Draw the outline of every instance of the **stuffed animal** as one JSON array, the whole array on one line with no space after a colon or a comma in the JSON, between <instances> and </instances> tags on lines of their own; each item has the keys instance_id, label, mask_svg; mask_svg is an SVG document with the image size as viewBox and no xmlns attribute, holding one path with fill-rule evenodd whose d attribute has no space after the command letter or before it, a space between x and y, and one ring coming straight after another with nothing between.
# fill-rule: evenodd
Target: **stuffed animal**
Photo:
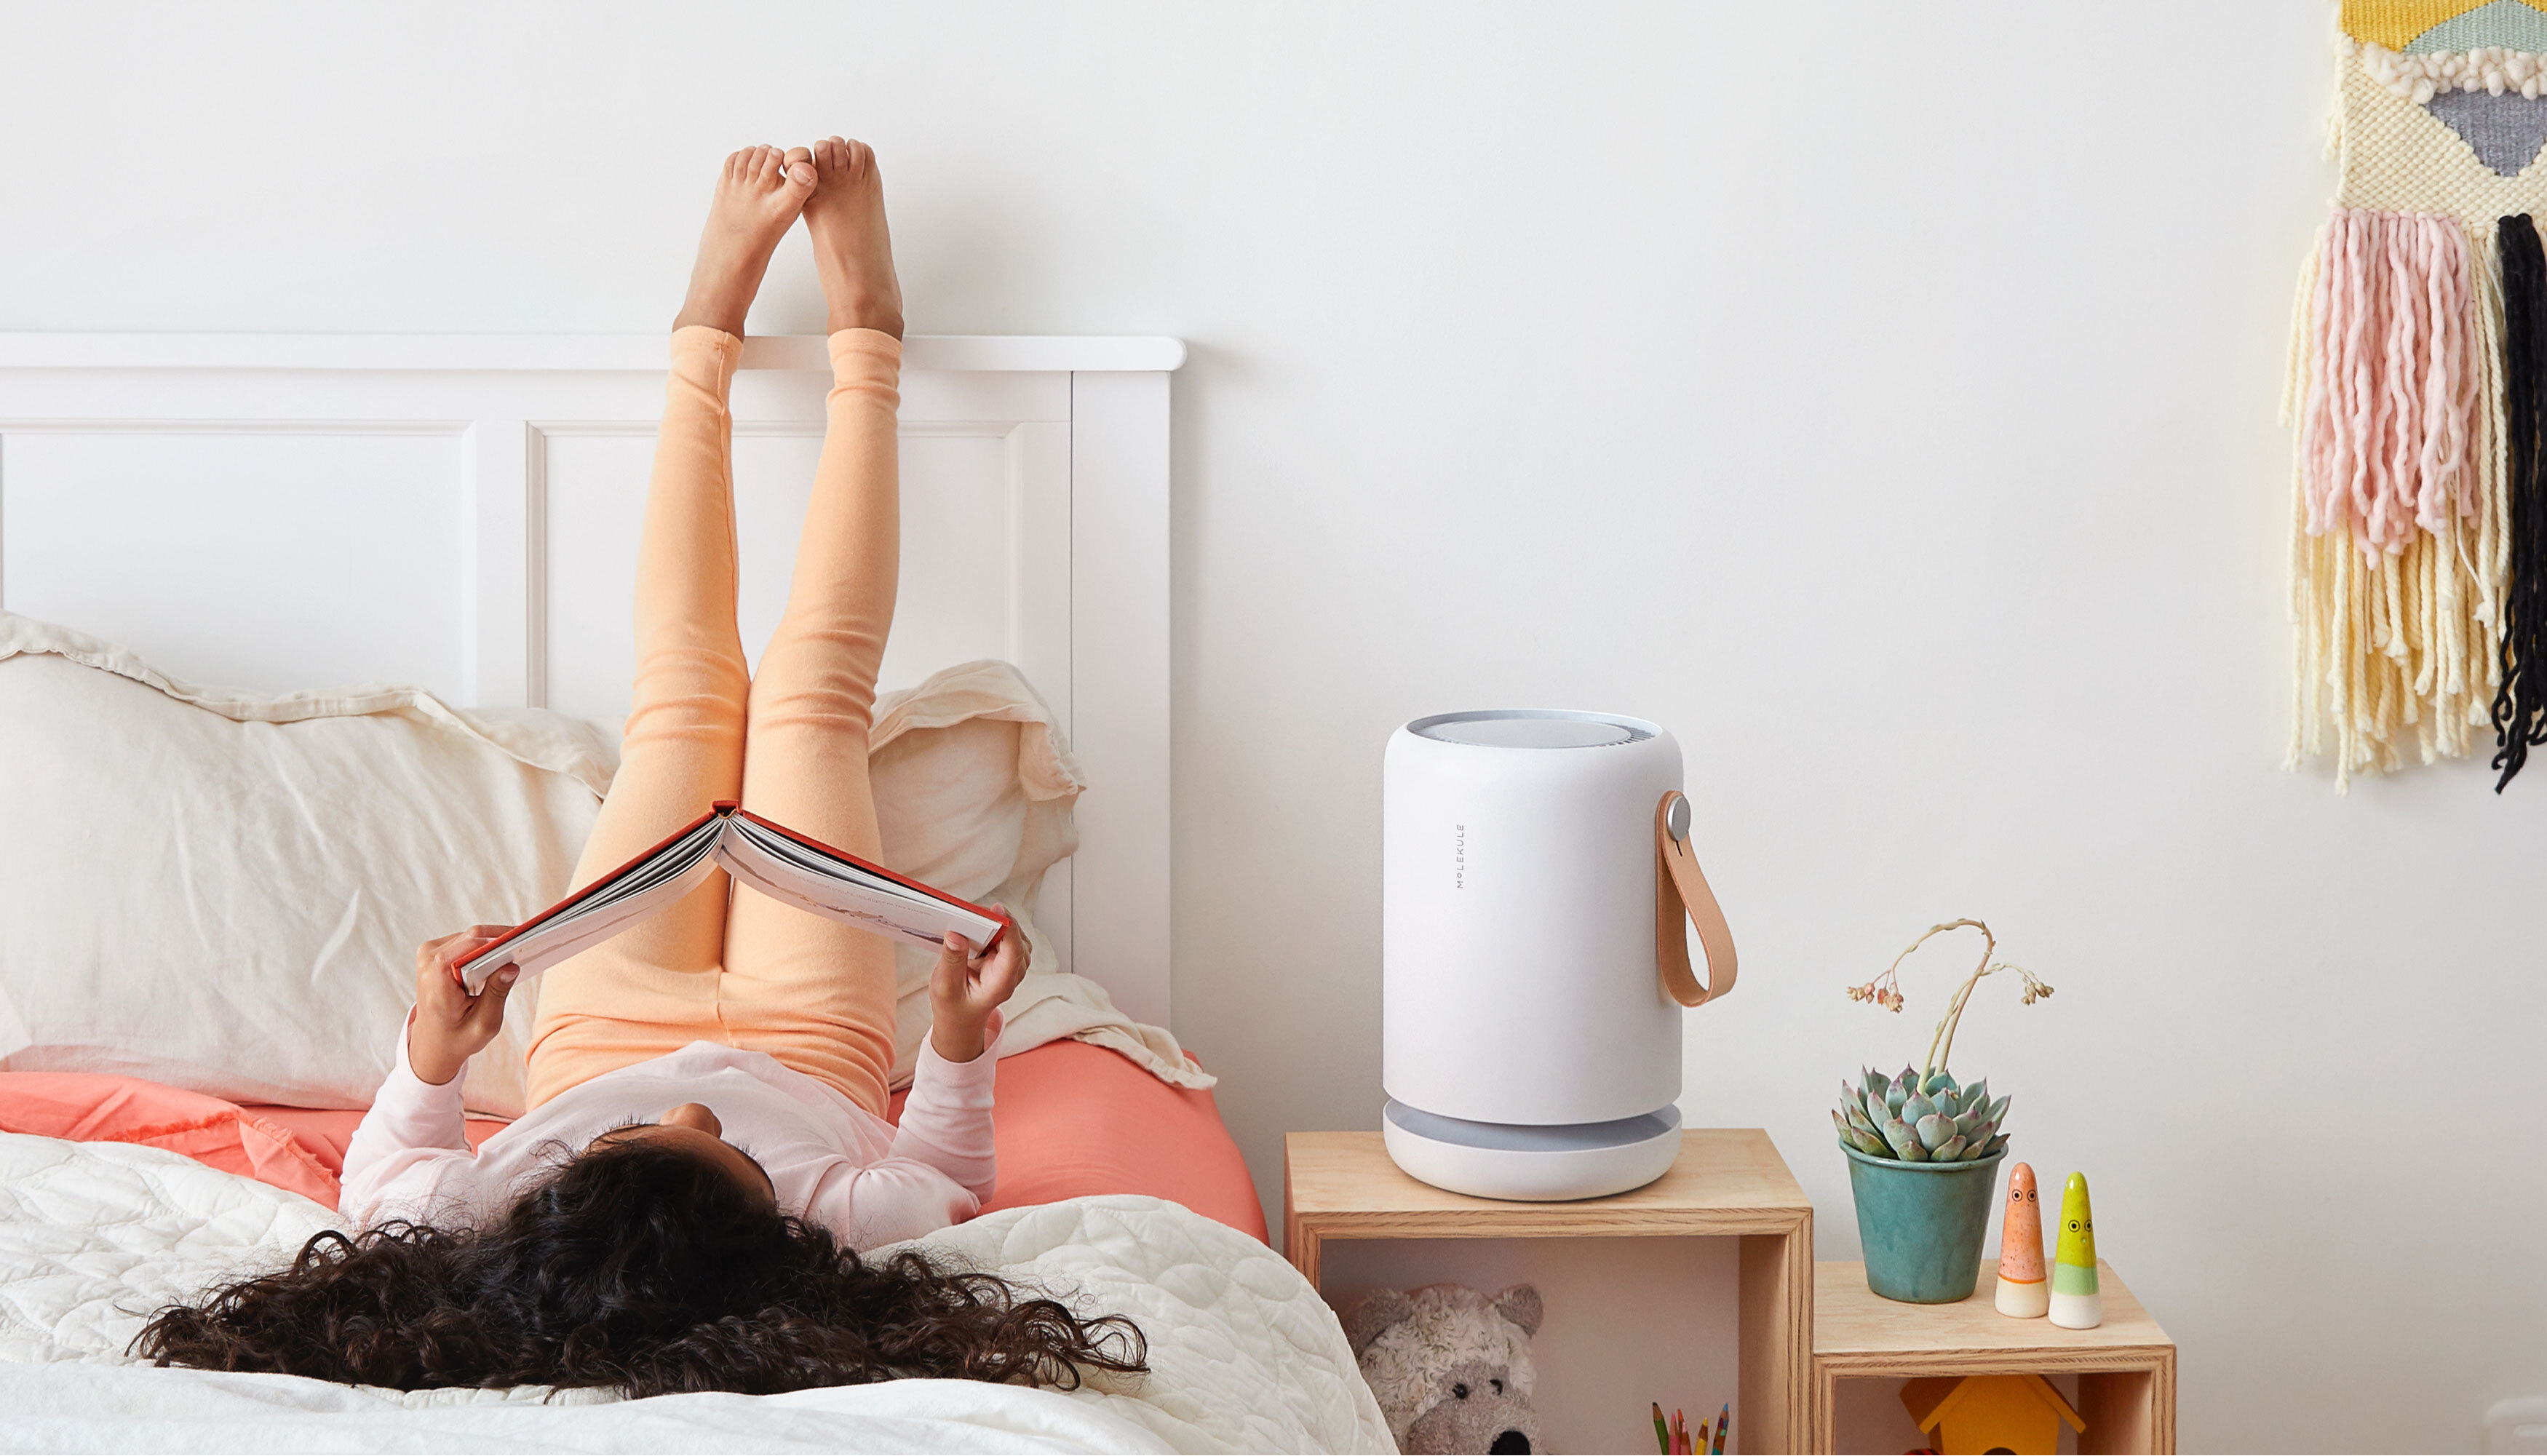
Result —
<instances>
[{"instance_id":1,"label":"stuffed animal","mask_svg":"<svg viewBox=\"0 0 2547 1456\"><path fill-rule=\"evenodd\" d=\"M1437 1284L1410 1290L1376 1290L1360 1301L1342 1325L1402 1453L1529 1454L1538 1449L1539 1425L1533 1399L1536 1375L1529 1340L1542 1323L1542 1301L1533 1285L1514 1285L1491 1297L1456 1284Z\"/></svg>"}]
</instances>

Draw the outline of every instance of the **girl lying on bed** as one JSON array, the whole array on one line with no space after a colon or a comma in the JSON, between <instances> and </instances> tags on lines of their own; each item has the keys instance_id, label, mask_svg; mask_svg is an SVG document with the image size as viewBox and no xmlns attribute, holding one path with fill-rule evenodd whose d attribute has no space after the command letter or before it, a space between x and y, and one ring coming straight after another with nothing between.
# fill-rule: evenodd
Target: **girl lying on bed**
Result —
<instances>
[{"instance_id":1,"label":"girl lying on bed","mask_svg":"<svg viewBox=\"0 0 2547 1456\"><path fill-rule=\"evenodd\" d=\"M528 1061L528 1112L473 1154L465 1137L460 1072L497 1035L515 971L501 970L473 1000L452 970L503 928L483 925L425 945L396 1066L347 1150L341 1208L363 1233L314 1239L287 1269L157 1315L135 1346L164 1364L290 1373L401 1388L536 1384L756 1393L919 1375L1076 1384L1082 1369L1143 1369L1141 1332L1122 1318L1084 1319L987 1275L937 1269L910 1252L871 1264L853 1251L929 1233L975 1215L993 1189L993 1043L1025 967L1024 937L1010 935L987 958L951 935L930 983L933 1023L899 1128L885 1122L896 988L888 942L757 895L731 896L722 870L676 905L545 974ZM620 769L582 854L575 883L591 882L726 799L871 860L881 853L866 757L874 692L896 596L899 539L896 418L902 320L876 162L865 145L834 138L809 149L749 148L726 160L671 346L672 368L640 542L635 678ZM789 601L753 677L736 625L737 569L727 397L747 309L775 244L800 214L810 230L827 304L834 387Z\"/></svg>"}]
</instances>

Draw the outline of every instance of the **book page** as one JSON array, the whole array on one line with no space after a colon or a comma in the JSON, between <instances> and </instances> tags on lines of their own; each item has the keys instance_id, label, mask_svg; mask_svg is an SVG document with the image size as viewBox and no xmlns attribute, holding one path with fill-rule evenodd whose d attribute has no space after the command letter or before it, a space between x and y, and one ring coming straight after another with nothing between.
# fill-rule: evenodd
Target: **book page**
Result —
<instances>
[{"instance_id":1,"label":"book page","mask_svg":"<svg viewBox=\"0 0 2547 1456\"><path fill-rule=\"evenodd\" d=\"M474 996L489 976L506 965L517 965L527 976L591 947L673 902L703 882L717 866L716 852L725 819L711 818L670 844L594 885L549 913L546 919L524 927L461 965L461 981Z\"/></svg>"},{"instance_id":2,"label":"book page","mask_svg":"<svg viewBox=\"0 0 2547 1456\"><path fill-rule=\"evenodd\" d=\"M731 819L715 855L735 877L759 892L831 919L935 949L950 929L980 947L1001 928L1001 920L907 886L744 819Z\"/></svg>"}]
</instances>

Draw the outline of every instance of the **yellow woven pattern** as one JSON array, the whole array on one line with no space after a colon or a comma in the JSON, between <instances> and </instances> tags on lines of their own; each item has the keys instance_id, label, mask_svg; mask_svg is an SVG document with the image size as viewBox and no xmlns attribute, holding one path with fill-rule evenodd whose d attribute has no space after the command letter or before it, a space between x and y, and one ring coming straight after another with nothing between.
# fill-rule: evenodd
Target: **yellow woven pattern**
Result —
<instances>
[{"instance_id":1,"label":"yellow woven pattern","mask_svg":"<svg viewBox=\"0 0 2547 1456\"><path fill-rule=\"evenodd\" d=\"M2339 161L2341 180L2337 206L2397 213L2435 213L2458 217L2473 239L2491 240L2497 219L2506 214L2547 212L2547 157L2535 159L2516 177L2504 178L2491 171L2449 126L2372 77L2353 53L2340 60Z\"/></svg>"},{"instance_id":2,"label":"yellow woven pattern","mask_svg":"<svg viewBox=\"0 0 2547 1456\"><path fill-rule=\"evenodd\" d=\"M2431 27L2481 7L2490 0L2341 0L2339 23L2342 30L2357 40L2378 43L2392 50L2403 50L2410 42ZM2547 11L2547 0L2522 0L2533 8Z\"/></svg>"}]
</instances>

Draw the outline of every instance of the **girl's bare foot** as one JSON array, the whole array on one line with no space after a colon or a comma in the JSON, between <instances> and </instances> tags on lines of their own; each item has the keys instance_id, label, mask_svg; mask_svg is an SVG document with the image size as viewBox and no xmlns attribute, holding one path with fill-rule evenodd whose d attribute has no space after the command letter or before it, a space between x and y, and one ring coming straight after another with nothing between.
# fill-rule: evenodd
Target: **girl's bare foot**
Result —
<instances>
[{"instance_id":1,"label":"girl's bare foot","mask_svg":"<svg viewBox=\"0 0 2547 1456\"><path fill-rule=\"evenodd\" d=\"M725 160L718 179L685 300L674 322L674 328L703 324L739 336L774 247L805 207L818 182L809 148L798 148L785 152L770 146L754 146L734 153Z\"/></svg>"},{"instance_id":2,"label":"girl's bare foot","mask_svg":"<svg viewBox=\"0 0 2547 1456\"><path fill-rule=\"evenodd\" d=\"M818 181L803 210L828 309L828 331L855 328L876 329L900 339L903 332L902 301L891 254L880 177L872 150L865 143L834 136L816 143L811 151Z\"/></svg>"}]
</instances>

